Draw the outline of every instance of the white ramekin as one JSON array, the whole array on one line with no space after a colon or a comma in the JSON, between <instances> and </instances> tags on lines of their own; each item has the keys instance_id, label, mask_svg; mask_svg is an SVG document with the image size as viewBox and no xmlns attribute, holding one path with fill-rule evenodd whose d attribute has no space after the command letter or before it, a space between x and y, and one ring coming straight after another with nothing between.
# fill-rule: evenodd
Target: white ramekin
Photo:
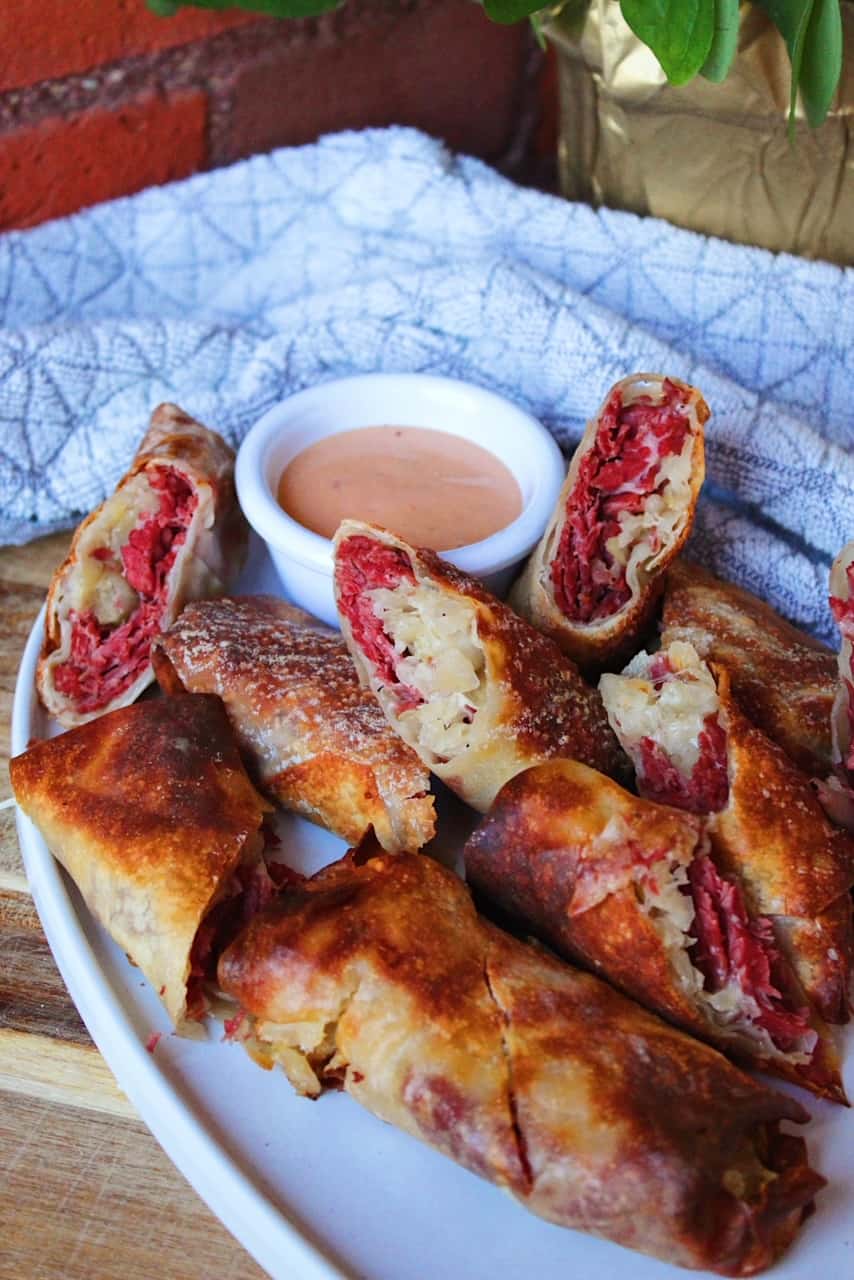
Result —
<instances>
[{"instance_id":1,"label":"white ramekin","mask_svg":"<svg viewBox=\"0 0 854 1280\"><path fill-rule=\"evenodd\" d=\"M322 437L357 428L384 425L427 427L458 435L487 448L508 466L520 486L524 507L516 520L484 540L442 553L452 563L483 580L499 596L507 590L521 561L530 553L542 534L564 480L565 462L554 440L536 419L496 394L461 381L432 375L383 373L356 376L324 383L296 394L269 410L250 430L237 454L236 481L239 502L250 524L264 540L288 596L293 602L332 625L337 625L332 579L333 565L330 541L302 526L283 511L276 500L276 488L283 469L294 456Z\"/></svg>"}]
</instances>

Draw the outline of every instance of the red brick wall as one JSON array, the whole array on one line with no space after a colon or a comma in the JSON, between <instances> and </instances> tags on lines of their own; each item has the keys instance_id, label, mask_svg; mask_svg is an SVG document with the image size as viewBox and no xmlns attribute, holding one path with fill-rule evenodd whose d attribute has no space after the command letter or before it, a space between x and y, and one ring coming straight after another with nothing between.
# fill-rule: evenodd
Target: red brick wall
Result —
<instances>
[{"instance_id":1,"label":"red brick wall","mask_svg":"<svg viewBox=\"0 0 854 1280\"><path fill-rule=\"evenodd\" d=\"M350 0L342 11L317 20L280 22L237 11L225 14L186 9L170 20L151 15L141 0L0 0L0 228L29 226L91 204L278 146L305 143L332 129L401 123L418 126L460 150L480 155L521 177L550 180L552 88L525 23L511 28L493 25L472 0Z\"/></svg>"}]
</instances>

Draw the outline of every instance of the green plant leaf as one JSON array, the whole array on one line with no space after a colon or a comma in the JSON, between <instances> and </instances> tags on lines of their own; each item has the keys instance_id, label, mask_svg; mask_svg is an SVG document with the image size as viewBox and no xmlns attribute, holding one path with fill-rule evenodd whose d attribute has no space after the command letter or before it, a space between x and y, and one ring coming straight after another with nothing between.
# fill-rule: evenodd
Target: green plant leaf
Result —
<instances>
[{"instance_id":1,"label":"green plant leaf","mask_svg":"<svg viewBox=\"0 0 854 1280\"><path fill-rule=\"evenodd\" d=\"M542 22L538 14L535 13L530 16L530 24L535 38L541 50L545 51L547 48L547 44L543 28Z\"/></svg>"},{"instance_id":2,"label":"green plant leaf","mask_svg":"<svg viewBox=\"0 0 854 1280\"><path fill-rule=\"evenodd\" d=\"M183 7L191 7L215 10L241 9L269 16L284 18L303 18L315 16L341 7L345 0L147 0L148 7L162 16L171 16Z\"/></svg>"},{"instance_id":3,"label":"green plant leaf","mask_svg":"<svg viewBox=\"0 0 854 1280\"><path fill-rule=\"evenodd\" d=\"M792 70L789 120L790 136L794 136L794 114L798 91L801 90L809 123L815 127L823 122L839 80L842 56L842 33L839 0L759 0L762 6L781 33L787 45Z\"/></svg>"},{"instance_id":4,"label":"green plant leaf","mask_svg":"<svg viewBox=\"0 0 854 1280\"><path fill-rule=\"evenodd\" d=\"M783 36L788 49L791 66L790 114L790 126L793 126L795 106L800 78L804 41L812 12L814 0L758 0Z\"/></svg>"},{"instance_id":5,"label":"green plant leaf","mask_svg":"<svg viewBox=\"0 0 854 1280\"><path fill-rule=\"evenodd\" d=\"M710 51L701 69L701 75L717 84L725 80L734 59L738 44L740 0L715 0L715 28Z\"/></svg>"},{"instance_id":6,"label":"green plant leaf","mask_svg":"<svg viewBox=\"0 0 854 1280\"><path fill-rule=\"evenodd\" d=\"M824 121L836 91L841 73L843 53L843 35L839 0L815 0L804 42L799 86L808 120L812 127L816 127Z\"/></svg>"},{"instance_id":7,"label":"green plant leaf","mask_svg":"<svg viewBox=\"0 0 854 1280\"><path fill-rule=\"evenodd\" d=\"M686 83L703 67L711 49L715 28L715 0L621 0L622 13L629 26L642 41L649 46L658 59L669 81L676 86Z\"/></svg>"},{"instance_id":8,"label":"green plant leaf","mask_svg":"<svg viewBox=\"0 0 854 1280\"><path fill-rule=\"evenodd\" d=\"M542 9L548 0L537 0L533 3L529 0L483 0L486 12L491 19L499 23L511 24L528 17Z\"/></svg>"},{"instance_id":9,"label":"green plant leaf","mask_svg":"<svg viewBox=\"0 0 854 1280\"><path fill-rule=\"evenodd\" d=\"M590 8L591 0L562 0L562 2L551 6L544 11L544 16L547 21L554 20L558 21L562 32L573 38L581 38Z\"/></svg>"}]
</instances>

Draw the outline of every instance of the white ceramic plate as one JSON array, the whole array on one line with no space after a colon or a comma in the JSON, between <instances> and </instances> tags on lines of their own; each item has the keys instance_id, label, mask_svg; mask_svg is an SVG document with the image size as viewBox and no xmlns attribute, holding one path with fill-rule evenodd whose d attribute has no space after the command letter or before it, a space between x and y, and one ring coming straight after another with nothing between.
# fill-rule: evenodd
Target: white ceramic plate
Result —
<instances>
[{"instance_id":1,"label":"white ceramic plate","mask_svg":"<svg viewBox=\"0 0 854 1280\"><path fill-rule=\"evenodd\" d=\"M155 994L93 919L31 823L18 814L21 848L35 903L62 976L95 1041L120 1084L169 1156L227 1227L276 1280L323 1280L342 1275L375 1280L604 1280L674 1280L687 1273L592 1237L559 1229L532 1216L502 1192L368 1114L344 1094L330 1094L315 1102L296 1097L282 1074L258 1069L238 1046L221 1043L221 1026L212 1022L207 1042L186 1041L165 1033L152 1055L144 1048L152 1032L169 1032L169 1022ZM842 1280L854 1266L854 1113L798 1094L814 1116L806 1132L812 1164L830 1180L795 1246L774 1270L775 1280L811 1280L820 1275ZM40 616L33 629L20 668L13 713L12 754L24 751L29 740L55 731L35 700L34 676L43 623ZM282 815L280 831L290 862L302 870L314 869L344 853L341 841L299 819ZM278 585L263 547L255 543L249 566L236 590L278 592ZM846 1077L849 1094L854 1095L854 1035L849 1031Z\"/></svg>"}]
</instances>

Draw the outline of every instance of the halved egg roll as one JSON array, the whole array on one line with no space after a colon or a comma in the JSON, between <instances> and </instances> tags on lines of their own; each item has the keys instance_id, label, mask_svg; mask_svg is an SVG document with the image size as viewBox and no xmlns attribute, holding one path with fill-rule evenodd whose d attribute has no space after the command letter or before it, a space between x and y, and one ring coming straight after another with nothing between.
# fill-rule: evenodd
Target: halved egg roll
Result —
<instances>
[{"instance_id":1,"label":"halved egg roll","mask_svg":"<svg viewBox=\"0 0 854 1280\"><path fill-rule=\"evenodd\" d=\"M466 875L472 886L560 952L596 970L647 1007L742 1060L838 1101L845 1101L835 1048L826 1027L810 1006L767 921L753 911L738 879L713 859L700 818L636 797L595 771L573 761L550 761L519 774L503 788L489 813L470 838L464 852Z\"/></svg>"},{"instance_id":2,"label":"halved egg roll","mask_svg":"<svg viewBox=\"0 0 854 1280\"><path fill-rule=\"evenodd\" d=\"M600 686L612 726L636 767L639 791L649 798L704 815L717 865L738 880L751 911L768 922L779 948L786 955L811 1003L828 1022L846 1022L849 1015L849 983L852 960L851 888L854 883L854 842L827 819L808 778L800 772L783 750L750 723L731 696L726 669L704 663L690 644L676 641L655 655L637 654L622 676L603 675Z\"/></svg>"},{"instance_id":3,"label":"halved egg roll","mask_svg":"<svg viewBox=\"0 0 854 1280\"><path fill-rule=\"evenodd\" d=\"M173 1022L185 1033L208 1009L207 984L215 980L215 963L223 944L274 891L263 858L262 819L271 806L256 792L243 767L225 713L216 697L187 696L150 700L111 713L54 738L38 742L9 763L16 802L39 829L51 851L73 878L88 907L158 992Z\"/></svg>"},{"instance_id":4,"label":"halved egg roll","mask_svg":"<svg viewBox=\"0 0 854 1280\"><path fill-rule=\"evenodd\" d=\"M263 1066L281 1065L297 1091L314 1097L325 1087L341 1088L375 1114L506 1190L532 1212L560 1226L583 1230L683 1266L748 1276L770 1264L789 1245L823 1180L808 1167L803 1140L777 1131L780 1120L805 1121L803 1108L744 1075L713 1050L667 1026L602 983L505 934L478 917L463 882L430 858L406 855L374 857L358 866L350 856L258 916L224 953L219 966L220 984L242 1006L232 1033Z\"/></svg>"},{"instance_id":5,"label":"halved egg roll","mask_svg":"<svg viewBox=\"0 0 854 1280\"><path fill-rule=\"evenodd\" d=\"M35 683L44 708L65 726L79 725L105 712L132 702L154 678L148 654L153 637L173 621L187 600L221 594L244 564L249 531L237 503L234 485L234 452L220 436L199 424L173 404L162 404L153 412L150 425L131 466L113 494L77 528L67 558L54 575L47 598L44 640Z\"/></svg>"},{"instance_id":6,"label":"halved egg roll","mask_svg":"<svg viewBox=\"0 0 854 1280\"><path fill-rule=\"evenodd\" d=\"M179 689L220 695L245 759L262 789L280 804L325 827L355 845L371 825L386 851L417 851L435 835L435 813L428 772L414 752L392 731L372 694L360 686L353 663L341 638L307 613L271 596L203 601L188 605L167 633L155 641L151 656L159 683L168 693Z\"/></svg>"},{"instance_id":7,"label":"halved egg roll","mask_svg":"<svg viewBox=\"0 0 854 1280\"><path fill-rule=\"evenodd\" d=\"M830 581L831 596L830 604L840 630L841 642L838 660L838 684L832 710L832 747L834 772L818 785L821 802L829 816L838 824L854 833L854 540L843 548L832 567Z\"/></svg>"},{"instance_id":8,"label":"halved egg roll","mask_svg":"<svg viewBox=\"0 0 854 1280\"><path fill-rule=\"evenodd\" d=\"M414 548L386 530L349 519L340 525L335 538L335 589L342 631L362 682L373 690L391 725L437 776L471 806L484 812L506 779L537 760L558 756L576 757L608 773L626 772L626 763L607 721L599 695L555 645L469 577L429 550Z\"/></svg>"},{"instance_id":9,"label":"halved egg roll","mask_svg":"<svg viewBox=\"0 0 854 1280\"><path fill-rule=\"evenodd\" d=\"M688 538L705 472L704 427L710 411L698 390L679 381L654 374L635 374L616 383L586 430L574 454L554 512L542 538L510 596L510 603L582 666L602 666L619 655L627 656L651 615L664 584L664 572Z\"/></svg>"},{"instance_id":10,"label":"halved egg roll","mask_svg":"<svg viewBox=\"0 0 854 1280\"><path fill-rule=\"evenodd\" d=\"M692 644L701 657L724 666L729 674L733 695L750 720L786 751L792 760L809 776L824 777L831 768L831 712L836 686L836 660L830 650L786 621L762 600L743 589L719 579L690 561L679 559L671 567L667 575L662 618L662 645L681 640Z\"/></svg>"}]
</instances>

